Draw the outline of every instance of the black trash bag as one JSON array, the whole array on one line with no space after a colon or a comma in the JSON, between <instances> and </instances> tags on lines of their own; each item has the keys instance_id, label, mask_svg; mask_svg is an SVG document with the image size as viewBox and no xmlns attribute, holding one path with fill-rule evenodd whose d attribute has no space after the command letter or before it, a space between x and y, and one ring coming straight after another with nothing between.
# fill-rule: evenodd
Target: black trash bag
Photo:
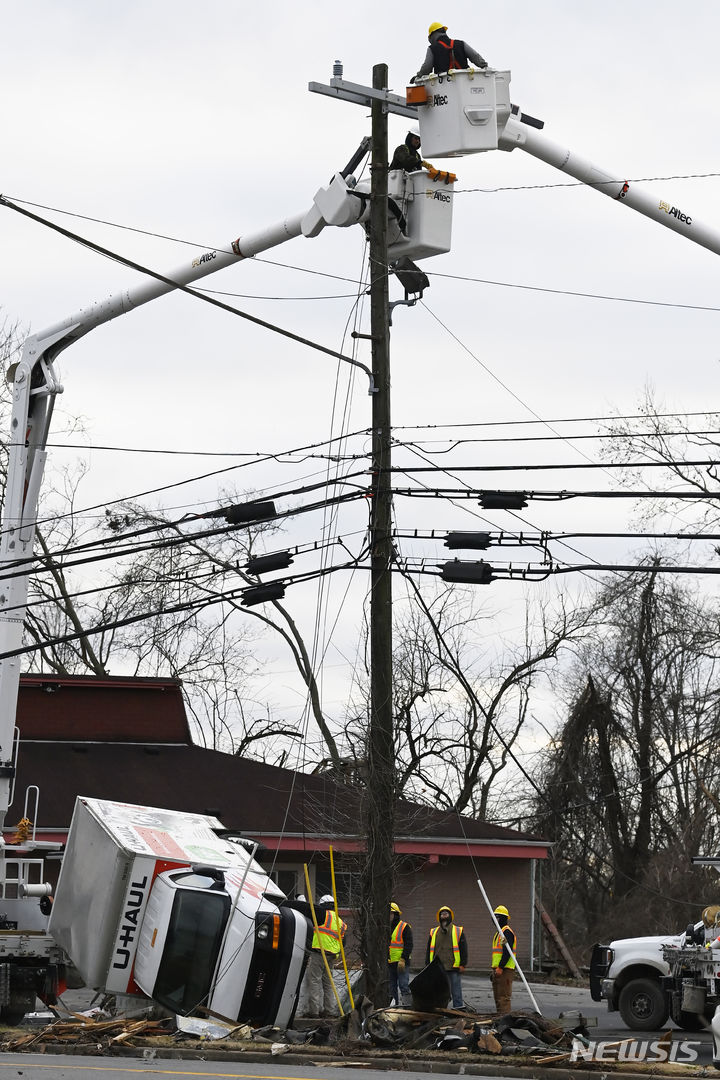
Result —
<instances>
[{"instance_id":1,"label":"black trash bag","mask_svg":"<svg viewBox=\"0 0 720 1080\"><path fill-rule=\"evenodd\" d=\"M413 1008L419 1011L430 1011L447 1008L451 995L449 981L445 967L436 955L431 963L426 966L410 981L409 986L412 998Z\"/></svg>"}]
</instances>

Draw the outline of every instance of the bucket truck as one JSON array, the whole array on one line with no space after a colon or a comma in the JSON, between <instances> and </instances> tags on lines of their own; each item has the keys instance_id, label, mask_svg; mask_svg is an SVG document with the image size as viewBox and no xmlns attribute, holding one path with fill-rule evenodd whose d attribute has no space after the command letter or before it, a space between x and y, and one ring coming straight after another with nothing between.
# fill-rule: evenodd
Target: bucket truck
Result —
<instances>
[{"instance_id":1,"label":"bucket truck","mask_svg":"<svg viewBox=\"0 0 720 1080\"><path fill-rule=\"evenodd\" d=\"M258 886L260 868L226 842L212 865L193 870L178 841L164 870L134 869L136 859L153 860L159 852L137 840L137 810L104 809L79 799L68 842L72 866L63 873L54 899L52 925L47 927L51 887L43 881L42 855L54 846L36 840L34 827L16 843L0 840L0 1021L15 1021L34 1007L36 996L51 1004L63 990L67 951L91 986L125 992L151 994L173 966L173 979L182 980L181 959L198 966L203 948L208 997L237 1017L260 1023L287 1023L294 1009L305 949L306 918L282 907L281 896L269 880ZM370 183L356 183L352 171L366 153L370 140L364 140L348 166L317 192L310 209L229 243L224 249L204 250L170 274L158 276L85 308L25 340L20 359L7 374L13 390L8 466L0 541L0 831L13 800L19 735L15 722L23 628L39 498L54 402L63 389L54 366L60 353L95 328L181 287L298 237L316 238L326 226L344 227L369 221ZM421 258L449 250L453 193L427 199L424 175L393 172L389 179L389 259ZM139 915L132 905L141 894L140 880L160 882L142 902L154 921L151 934L141 930L133 944L133 964L127 971L105 965L109 952L89 942L88 895L78 898L78 878L88 872L77 835L94 835L94 851L114 852L102 857L122 863L122 872L92 876L98 910L107 912L106 933L115 915L130 913L140 931ZM202 896L225 921L217 939L194 943L195 952L178 952L175 912L188 909ZM202 830L207 839L220 822L175 820L174 830ZM242 936L236 923L240 915L254 925ZM122 851L119 841L124 813L126 838L135 836ZM190 1005L192 994L176 1002L177 1012ZM37 796L25 809L36 818ZM146 816L162 817L163 812L146 810ZM267 926L271 930L269 955L266 946ZM0 205L17 208L0 196ZM228 1005L227 987L234 986Z\"/></svg>"},{"instance_id":2,"label":"bucket truck","mask_svg":"<svg viewBox=\"0 0 720 1080\"><path fill-rule=\"evenodd\" d=\"M317 192L310 209L258 232L240 237L221 249L203 251L168 276L150 275L147 281L82 310L25 340L20 361L11 368L12 406L7 479L0 546L0 829L11 804L19 738L15 723L23 627L39 497L54 402L63 389L54 367L58 356L74 342L96 328L152 300L301 235L312 239L328 226L368 225L370 185L355 181L352 172L367 148L367 142L349 165ZM545 139L532 119L519 113L509 100L510 72L460 71L425 78L408 92L408 100L396 105L387 91L366 90L333 78L331 93L352 86L346 98L365 106L368 96L383 95L388 111L418 116L424 156L454 157L497 149L508 151L520 148L716 252L720 252L720 234L704 228L684 210L642 192ZM35 993L51 1001L62 987L64 954L60 946L77 953L94 982L103 981L103 964L91 958L83 941L83 905L65 902L74 874L63 872L51 928L59 940L47 933L40 905L49 903L37 865L41 846L30 837L22 846L0 849L0 887L2 894L0 929L0 1018L16 1017L33 1005ZM453 185L435 182L427 172L392 171L388 178L388 264L449 252L453 204ZM173 896L197 891L237 907L239 885L226 874L226 861L199 868L168 867L171 879L158 871L164 914L148 902L144 919L155 919L149 938L142 931L134 942L134 968L147 994L156 992L146 951L170 927ZM97 879L98 891L108 886L107 911L130 913L139 887L132 871L121 889L116 874ZM276 994L261 1020L272 1024L288 1015ZM279 995L285 1003L292 1000L299 971L291 963L284 968L289 992ZM238 977L245 980L251 965L239 947ZM139 853L131 844L120 856L129 868ZM209 994L221 971L216 965L209 975ZM296 947L298 935L288 935L280 947ZM0 206L21 210L1 196ZM76 820L87 822L87 814L77 811ZM71 830L68 850L77 850Z\"/></svg>"}]
</instances>

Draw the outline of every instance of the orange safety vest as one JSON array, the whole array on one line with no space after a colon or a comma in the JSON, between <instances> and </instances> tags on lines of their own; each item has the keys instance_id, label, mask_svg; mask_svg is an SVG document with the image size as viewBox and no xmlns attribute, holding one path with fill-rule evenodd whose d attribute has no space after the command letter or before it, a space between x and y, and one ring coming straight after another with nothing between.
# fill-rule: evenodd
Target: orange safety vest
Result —
<instances>
[{"instance_id":1,"label":"orange safety vest","mask_svg":"<svg viewBox=\"0 0 720 1080\"><path fill-rule=\"evenodd\" d=\"M453 923L451 924L452 934L453 965L454 969L460 966L460 958L459 939L463 932L463 926L458 927ZM437 926L431 930L430 937L429 958L431 963L435 953L435 943L436 937L439 927Z\"/></svg>"},{"instance_id":2,"label":"orange safety vest","mask_svg":"<svg viewBox=\"0 0 720 1080\"><path fill-rule=\"evenodd\" d=\"M389 954L388 963L395 963L401 959L404 946L403 943L403 934L405 929L408 925L405 921L399 920L392 933L389 944Z\"/></svg>"},{"instance_id":3,"label":"orange safety vest","mask_svg":"<svg viewBox=\"0 0 720 1080\"><path fill-rule=\"evenodd\" d=\"M505 940L503 935L496 932L493 938L492 944L491 967L494 969L498 967L502 957ZM517 949L517 939L515 933L507 923L504 930L511 930L515 939L514 950L509 947L511 954L511 959L505 964L505 969L514 969L516 965L515 960L515 953Z\"/></svg>"},{"instance_id":4,"label":"orange safety vest","mask_svg":"<svg viewBox=\"0 0 720 1080\"><path fill-rule=\"evenodd\" d=\"M321 944L324 951L336 954L340 952L340 940L345 934L347 927L344 921L336 916L335 911L331 909L326 912L325 921L314 931L311 947L320 950Z\"/></svg>"}]
</instances>

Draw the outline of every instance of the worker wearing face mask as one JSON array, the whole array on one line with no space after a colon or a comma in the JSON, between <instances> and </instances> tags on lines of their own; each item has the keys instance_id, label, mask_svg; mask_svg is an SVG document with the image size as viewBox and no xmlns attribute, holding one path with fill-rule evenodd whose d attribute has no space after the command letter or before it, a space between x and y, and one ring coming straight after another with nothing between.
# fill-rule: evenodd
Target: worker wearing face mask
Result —
<instances>
[{"instance_id":1,"label":"worker wearing face mask","mask_svg":"<svg viewBox=\"0 0 720 1080\"><path fill-rule=\"evenodd\" d=\"M438 924L430 932L426 953L426 964L430 963L437 956L444 966L448 978L452 999L452 1006L459 1009L464 1007L461 976L467 966L468 950L463 928L455 924L453 910L447 906L442 906L437 913Z\"/></svg>"}]
</instances>

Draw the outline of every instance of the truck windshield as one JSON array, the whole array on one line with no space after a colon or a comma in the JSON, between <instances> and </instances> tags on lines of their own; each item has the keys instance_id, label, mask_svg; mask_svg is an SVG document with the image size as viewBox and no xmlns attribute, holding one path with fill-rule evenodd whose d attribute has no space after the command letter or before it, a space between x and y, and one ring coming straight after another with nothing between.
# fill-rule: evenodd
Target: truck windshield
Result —
<instances>
[{"instance_id":1,"label":"truck windshield","mask_svg":"<svg viewBox=\"0 0 720 1080\"><path fill-rule=\"evenodd\" d=\"M179 889L175 897L162 959L158 972L153 997L170 1010L182 1014L188 1014L197 1006L207 1001L230 908L229 895L204 891Z\"/></svg>"}]
</instances>

